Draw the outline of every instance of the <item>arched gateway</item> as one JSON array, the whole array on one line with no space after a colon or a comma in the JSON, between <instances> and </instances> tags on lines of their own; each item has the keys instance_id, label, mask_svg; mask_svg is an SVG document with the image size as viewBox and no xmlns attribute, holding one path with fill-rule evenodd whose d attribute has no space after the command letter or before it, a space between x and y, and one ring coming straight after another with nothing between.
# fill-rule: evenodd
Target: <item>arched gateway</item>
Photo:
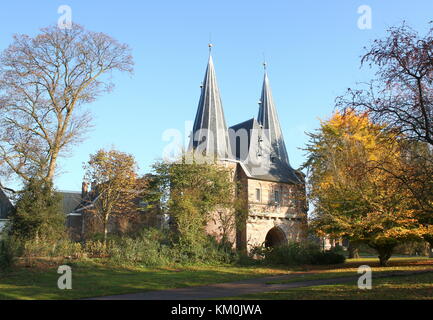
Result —
<instances>
[{"instance_id":1,"label":"arched gateway","mask_svg":"<svg viewBox=\"0 0 433 320\"><path fill-rule=\"evenodd\" d=\"M285 233L278 227L273 227L267 234L265 240L265 247L275 247L287 244L287 239Z\"/></svg>"}]
</instances>

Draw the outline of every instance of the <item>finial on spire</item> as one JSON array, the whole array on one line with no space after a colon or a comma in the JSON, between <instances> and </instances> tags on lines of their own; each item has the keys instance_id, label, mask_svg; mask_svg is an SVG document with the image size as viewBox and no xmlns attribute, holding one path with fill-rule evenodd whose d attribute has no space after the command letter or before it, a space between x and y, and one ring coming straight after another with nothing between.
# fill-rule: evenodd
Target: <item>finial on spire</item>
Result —
<instances>
[{"instance_id":1,"label":"finial on spire","mask_svg":"<svg viewBox=\"0 0 433 320\"><path fill-rule=\"evenodd\" d=\"M262 63L265 73L267 68L266 56L265 58L265 54L263 51L263 63Z\"/></svg>"},{"instance_id":2,"label":"finial on spire","mask_svg":"<svg viewBox=\"0 0 433 320\"><path fill-rule=\"evenodd\" d=\"M212 40L212 34L210 31L209 36L209 41L208 45L209 49L209 54L211 54L212 48L213 47Z\"/></svg>"}]
</instances>

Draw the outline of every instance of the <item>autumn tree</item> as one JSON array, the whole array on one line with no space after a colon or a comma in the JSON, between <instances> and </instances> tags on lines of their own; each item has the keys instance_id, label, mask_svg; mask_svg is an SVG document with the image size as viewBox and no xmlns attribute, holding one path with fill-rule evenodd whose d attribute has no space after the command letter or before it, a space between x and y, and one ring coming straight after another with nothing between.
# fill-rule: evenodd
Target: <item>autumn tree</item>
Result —
<instances>
[{"instance_id":1,"label":"autumn tree","mask_svg":"<svg viewBox=\"0 0 433 320\"><path fill-rule=\"evenodd\" d=\"M320 129L315 133L309 134L308 160L304 166L308 168L309 196L315 207L312 225L320 235L336 238L346 238L354 242L365 243L377 251L381 265L385 265L397 245L403 241L420 240L425 231L419 224L405 190L401 190L392 175L387 173L383 168L403 168L403 164L398 135L385 131L383 126L372 124L366 114L358 114L350 110L343 114L337 113L328 121L322 123Z\"/></svg>"},{"instance_id":2,"label":"autumn tree","mask_svg":"<svg viewBox=\"0 0 433 320\"><path fill-rule=\"evenodd\" d=\"M425 238L433 249L433 101L433 29L430 24L428 32L423 36L404 23L399 26L390 28L386 37L376 40L369 46L361 60L361 66L368 65L376 71L375 78L368 83L355 89L349 89L347 93L337 99L337 105L341 110L350 109L355 109L361 112L368 112L373 122L406 137L407 143L401 147L406 165L403 169L382 166L382 170L394 177L393 183L398 184L400 189L405 190L407 197L412 200L414 209L421 224L431 231L426 234Z\"/></svg>"},{"instance_id":3,"label":"autumn tree","mask_svg":"<svg viewBox=\"0 0 433 320\"><path fill-rule=\"evenodd\" d=\"M193 161L180 161L176 162L159 162L154 165L154 176L155 180L153 196L158 197L172 218L177 235L175 240L186 251L192 254L205 243L206 235L206 226L208 221L213 218L217 219L222 229L223 241L228 241L228 234L232 229L235 222L234 197L234 190L235 186L231 178L231 173L229 169L216 164L202 163L197 163ZM218 215L212 215L217 211Z\"/></svg>"},{"instance_id":4,"label":"autumn tree","mask_svg":"<svg viewBox=\"0 0 433 320\"><path fill-rule=\"evenodd\" d=\"M88 210L97 220L102 227L105 244L107 240L108 228L112 217L130 214L139 210L139 205L138 201L143 191L142 180L137 177L137 165L133 156L113 149L107 151L102 149L90 156L90 160L85 165L85 181L92 185L91 196L91 205Z\"/></svg>"},{"instance_id":5,"label":"autumn tree","mask_svg":"<svg viewBox=\"0 0 433 320\"><path fill-rule=\"evenodd\" d=\"M78 25L74 24L71 29L60 29L56 26L41 29L40 33L33 37L26 35L15 35L12 44L1 53L0 58L0 170L7 173L14 173L26 182L36 176L51 182L55 174L57 159L69 150L71 146L79 142L89 127L90 121L89 113L81 107L92 102L99 96L112 89L111 74L116 71L132 73L133 63L129 47L103 33L89 31Z\"/></svg>"}]
</instances>

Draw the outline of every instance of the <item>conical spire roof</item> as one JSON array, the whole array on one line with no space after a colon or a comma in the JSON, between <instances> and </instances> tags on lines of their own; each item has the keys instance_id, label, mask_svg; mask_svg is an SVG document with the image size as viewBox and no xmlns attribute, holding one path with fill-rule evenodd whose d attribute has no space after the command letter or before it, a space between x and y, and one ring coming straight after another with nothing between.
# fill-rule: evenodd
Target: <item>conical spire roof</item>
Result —
<instances>
[{"instance_id":1,"label":"conical spire roof","mask_svg":"<svg viewBox=\"0 0 433 320\"><path fill-rule=\"evenodd\" d=\"M290 166L288 157L282 132L276 108L274 103L267 73L265 72L263 83L262 91L259 110L258 117L257 121L262 127L266 136L268 144L270 143L269 149L271 152L271 157L278 158L281 162L286 164Z\"/></svg>"},{"instance_id":2,"label":"conical spire roof","mask_svg":"<svg viewBox=\"0 0 433 320\"><path fill-rule=\"evenodd\" d=\"M201 87L201 94L196 115L189 146L189 150L199 150L202 156L221 158L219 159L228 157L229 143L228 133L218 86L212 57L210 54L203 83Z\"/></svg>"}]
</instances>

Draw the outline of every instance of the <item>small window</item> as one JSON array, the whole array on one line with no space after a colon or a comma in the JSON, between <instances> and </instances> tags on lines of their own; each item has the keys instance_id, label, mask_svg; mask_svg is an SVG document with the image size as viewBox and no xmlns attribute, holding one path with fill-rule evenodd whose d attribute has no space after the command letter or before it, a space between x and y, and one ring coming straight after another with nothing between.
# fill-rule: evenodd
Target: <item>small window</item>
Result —
<instances>
[{"instance_id":1,"label":"small window","mask_svg":"<svg viewBox=\"0 0 433 320\"><path fill-rule=\"evenodd\" d=\"M261 191L258 187L256 190L256 201L260 202L261 200Z\"/></svg>"},{"instance_id":2,"label":"small window","mask_svg":"<svg viewBox=\"0 0 433 320\"><path fill-rule=\"evenodd\" d=\"M278 191L274 191L274 198L276 203L280 203L280 192Z\"/></svg>"}]
</instances>

